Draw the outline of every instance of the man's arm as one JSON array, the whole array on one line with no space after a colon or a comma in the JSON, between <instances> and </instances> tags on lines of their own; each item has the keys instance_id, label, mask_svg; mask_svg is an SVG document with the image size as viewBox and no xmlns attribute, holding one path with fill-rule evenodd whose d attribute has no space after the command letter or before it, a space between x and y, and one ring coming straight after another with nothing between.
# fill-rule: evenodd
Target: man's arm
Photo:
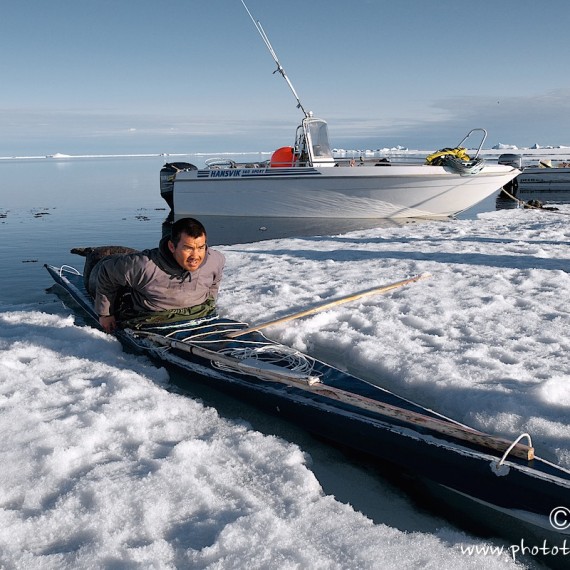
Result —
<instances>
[{"instance_id":1,"label":"man's arm","mask_svg":"<svg viewBox=\"0 0 570 570\"><path fill-rule=\"evenodd\" d=\"M129 269L130 264L127 257L121 255L109 258L101 261L98 270L94 307L99 317L99 323L106 332L111 333L116 329L116 319L113 312L119 292L125 287L130 286Z\"/></svg>"},{"instance_id":2,"label":"man's arm","mask_svg":"<svg viewBox=\"0 0 570 570\"><path fill-rule=\"evenodd\" d=\"M214 277L212 283L209 288L209 296L216 300L218 295L219 289L223 276L223 271L225 264L225 257L221 252L217 251L211 251L210 254L215 256L216 261L218 266L214 274Z\"/></svg>"}]
</instances>

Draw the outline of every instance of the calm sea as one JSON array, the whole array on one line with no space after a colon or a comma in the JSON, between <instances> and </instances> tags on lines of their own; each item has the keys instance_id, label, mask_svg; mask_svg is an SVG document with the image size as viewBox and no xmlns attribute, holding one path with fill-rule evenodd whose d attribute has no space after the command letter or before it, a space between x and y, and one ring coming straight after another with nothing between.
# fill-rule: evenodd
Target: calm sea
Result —
<instances>
[{"instance_id":1,"label":"calm sea","mask_svg":"<svg viewBox=\"0 0 570 570\"><path fill-rule=\"evenodd\" d=\"M58 266L66 264L82 269L84 259L70 253L70 248L101 245L124 245L140 249L156 246L167 226L168 208L159 193L159 172L166 160L191 162L201 167L206 156L159 157L0 159L1 196L0 201L0 248L2 262L0 266L0 305L12 305L44 303L54 299L44 292L52 283L43 266L46 262ZM298 235L329 235L357 229L396 224L367 220L345 223L322 220L299 220L203 218L212 245L240 243ZM495 197L460 216L475 217L476 213L495 209ZM240 160L266 160L266 156L260 154L239 156Z\"/></svg>"}]
</instances>

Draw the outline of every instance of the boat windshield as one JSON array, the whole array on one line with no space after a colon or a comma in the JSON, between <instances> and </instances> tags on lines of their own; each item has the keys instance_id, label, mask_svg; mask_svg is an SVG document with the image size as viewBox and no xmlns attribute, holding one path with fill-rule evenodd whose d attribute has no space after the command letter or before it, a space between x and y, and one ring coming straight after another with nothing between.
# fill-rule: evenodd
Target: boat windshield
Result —
<instances>
[{"instance_id":1,"label":"boat windshield","mask_svg":"<svg viewBox=\"0 0 570 570\"><path fill-rule=\"evenodd\" d=\"M310 148L313 161L317 162L325 160L330 160L333 158L329 142L327 124L325 121L318 119L307 119L305 122L307 135L310 143Z\"/></svg>"}]
</instances>

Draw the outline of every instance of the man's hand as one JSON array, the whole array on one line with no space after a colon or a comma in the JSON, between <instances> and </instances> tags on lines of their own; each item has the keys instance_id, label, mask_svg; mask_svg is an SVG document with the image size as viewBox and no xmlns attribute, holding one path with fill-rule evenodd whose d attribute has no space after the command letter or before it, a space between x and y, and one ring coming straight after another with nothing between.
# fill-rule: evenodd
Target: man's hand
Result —
<instances>
[{"instance_id":1,"label":"man's hand","mask_svg":"<svg viewBox=\"0 0 570 570\"><path fill-rule=\"evenodd\" d=\"M112 333L117 329L116 322L116 318L112 315L107 316L99 316L99 322L103 329L108 333Z\"/></svg>"}]
</instances>

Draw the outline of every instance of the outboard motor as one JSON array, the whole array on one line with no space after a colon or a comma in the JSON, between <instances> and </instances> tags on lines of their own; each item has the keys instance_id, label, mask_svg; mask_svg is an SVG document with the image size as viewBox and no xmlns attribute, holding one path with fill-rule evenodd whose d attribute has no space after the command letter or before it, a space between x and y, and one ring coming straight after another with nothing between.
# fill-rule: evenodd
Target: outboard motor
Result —
<instances>
[{"instance_id":1,"label":"outboard motor","mask_svg":"<svg viewBox=\"0 0 570 570\"><path fill-rule=\"evenodd\" d=\"M503 165L511 166L520 170L522 170L522 156L517 154L501 154L498 159L498 164Z\"/></svg>"},{"instance_id":2,"label":"outboard motor","mask_svg":"<svg viewBox=\"0 0 570 570\"><path fill-rule=\"evenodd\" d=\"M196 166L190 163L182 162L175 162L171 163L166 163L162 168L160 172L160 192L162 197L167 203L172 210L173 207L173 186L176 173L180 171L197 170Z\"/></svg>"},{"instance_id":3,"label":"outboard motor","mask_svg":"<svg viewBox=\"0 0 570 570\"><path fill-rule=\"evenodd\" d=\"M509 166L516 168L522 171L522 156L517 154L501 154L498 159L498 164ZM518 184L517 177L508 182L502 189L507 192L513 196L516 196L518 189Z\"/></svg>"}]
</instances>

